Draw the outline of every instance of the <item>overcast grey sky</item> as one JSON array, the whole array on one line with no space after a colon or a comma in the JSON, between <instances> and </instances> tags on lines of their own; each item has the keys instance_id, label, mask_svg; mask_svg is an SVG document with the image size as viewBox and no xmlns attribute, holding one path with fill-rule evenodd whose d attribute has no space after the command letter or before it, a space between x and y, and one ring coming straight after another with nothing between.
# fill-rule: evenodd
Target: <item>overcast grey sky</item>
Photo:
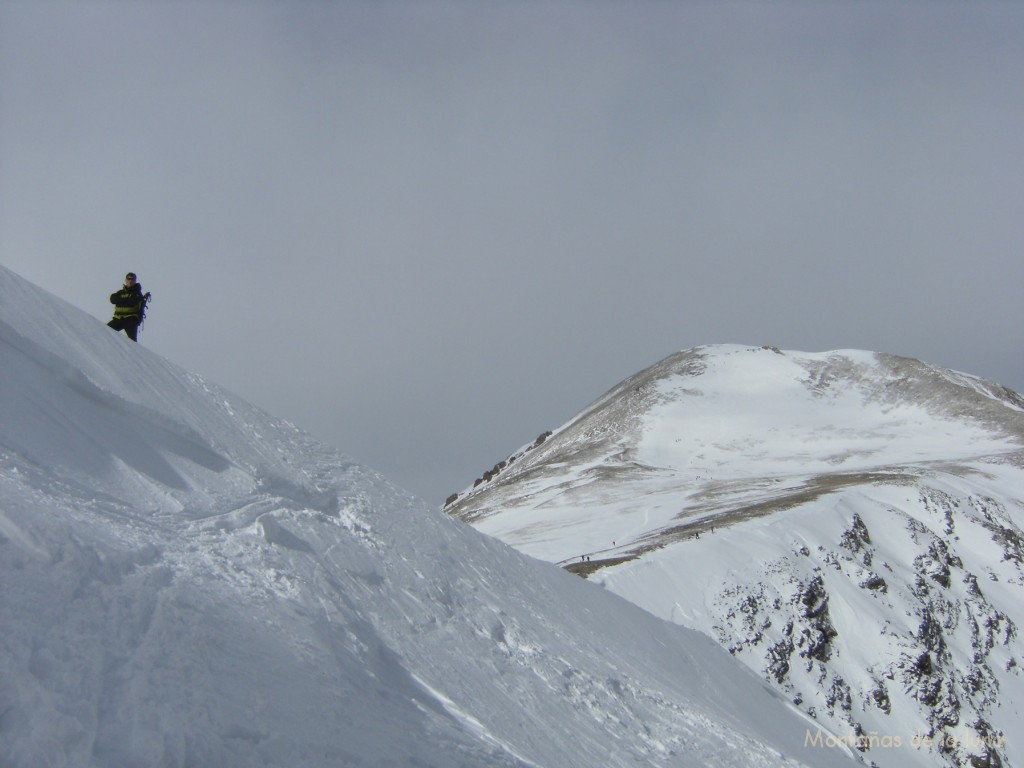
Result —
<instances>
[{"instance_id":1,"label":"overcast grey sky","mask_svg":"<svg viewBox=\"0 0 1024 768\"><path fill-rule=\"evenodd\" d=\"M130 268L156 297L140 343L324 439L436 504L524 443L567 420L618 381L677 350L708 343L733 342L806 351L858 348L912 356L1024 389L1024 257L1024 4L975 2L422 2L130 2L0 0L0 261L105 322L111 315L107 298Z\"/></svg>"}]
</instances>

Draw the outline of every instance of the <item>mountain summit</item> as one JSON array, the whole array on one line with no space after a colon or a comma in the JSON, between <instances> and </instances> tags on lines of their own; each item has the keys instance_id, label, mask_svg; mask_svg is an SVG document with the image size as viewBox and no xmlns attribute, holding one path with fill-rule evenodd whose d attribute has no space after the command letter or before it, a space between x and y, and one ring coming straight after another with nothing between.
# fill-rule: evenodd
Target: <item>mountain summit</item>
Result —
<instances>
[{"instance_id":1,"label":"mountain summit","mask_svg":"<svg viewBox=\"0 0 1024 768\"><path fill-rule=\"evenodd\" d=\"M104 324L0 267L0 764L7 768L106 768L174 766L273 768L611 766L754 766L851 764L845 745L807 743L808 724L795 709L706 637L662 621L604 590L516 552L427 506L349 458L106 328Z\"/></svg>"},{"instance_id":2,"label":"mountain summit","mask_svg":"<svg viewBox=\"0 0 1024 768\"><path fill-rule=\"evenodd\" d=\"M723 344L680 352L623 381L573 419L512 454L447 504L448 512L540 559L561 564L656 614L707 634L878 765L1024 765L1024 743L1015 737L1024 703L1019 629L1024 617L1024 398L1000 385L910 359L855 350L813 354Z\"/></svg>"}]
</instances>

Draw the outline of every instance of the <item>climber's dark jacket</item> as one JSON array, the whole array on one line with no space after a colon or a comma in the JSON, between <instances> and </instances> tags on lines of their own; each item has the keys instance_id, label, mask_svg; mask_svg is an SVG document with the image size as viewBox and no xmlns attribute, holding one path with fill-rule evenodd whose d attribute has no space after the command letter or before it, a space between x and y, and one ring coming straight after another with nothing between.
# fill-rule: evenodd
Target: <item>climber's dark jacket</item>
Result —
<instances>
[{"instance_id":1,"label":"climber's dark jacket","mask_svg":"<svg viewBox=\"0 0 1024 768\"><path fill-rule=\"evenodd\" d=\"M141 317L143 302L143 294L141 286L137 283L131 287L124 287L110 296L110 302L115 305L113 319L124 319L132 317Z\"/></svg>"}]
</instances>

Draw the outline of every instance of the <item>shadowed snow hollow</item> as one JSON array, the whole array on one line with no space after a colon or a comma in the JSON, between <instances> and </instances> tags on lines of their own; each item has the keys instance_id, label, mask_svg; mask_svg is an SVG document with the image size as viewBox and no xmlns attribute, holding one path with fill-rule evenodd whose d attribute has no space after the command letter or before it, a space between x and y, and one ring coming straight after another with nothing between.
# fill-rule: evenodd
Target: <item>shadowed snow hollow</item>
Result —
<instances>
[{"instance_id":1,"label":"shadowed snow hollow","mask_svg":"<svg viewBox=\"0 0 1024 768\"><path fill-rule=\"evenodd\" d=\"M103 324L0 267L0 718L0 764L9 768L161 766L437 766L755 766L849 764L847 748L807 744L808 723L795 709L705 636L661 621L616 596L488 538L426 506L329 447L110 331Z\"/></svg>"}]
</instances>

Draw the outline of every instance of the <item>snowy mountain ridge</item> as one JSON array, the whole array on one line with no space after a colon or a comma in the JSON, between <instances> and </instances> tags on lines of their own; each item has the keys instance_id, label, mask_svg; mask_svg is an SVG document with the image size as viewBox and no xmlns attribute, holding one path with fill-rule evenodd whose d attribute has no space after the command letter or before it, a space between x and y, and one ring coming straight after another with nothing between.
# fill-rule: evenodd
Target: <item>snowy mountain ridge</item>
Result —
<instances>
[{"instance_id":1,"label":"snowy mountain ridge","mask_svg":"<svg viewBox=\"0 0 1024 768\"><path fill-rule=\"evenodd\" d=\"M447 511L538 558L561 564L656 614L709 635L877 765L1022 765L1024 752L1014 739L1024 701L1019 628L1024 621L1024 398L1000 385L905 358L851 350L815 354L724 344L680 352L622 382L566 424L516 452L449 503Z\"/></svg>"},{"instance_id":2,"label":"snowy mountain ridge","mask_svg":"<svg viewBox=\"0 0 1024 768\"><path fill-rule=\"evenodd\" d=\"M663 621L623 600L454 521L334 449L107 329L105 325L0 266L0 714L0 762L5 768L163 766L245 767L454 766L713 766L851 765L847 745L807 743L818 727L706 637Z\"/></svg>"}]
</instances>

